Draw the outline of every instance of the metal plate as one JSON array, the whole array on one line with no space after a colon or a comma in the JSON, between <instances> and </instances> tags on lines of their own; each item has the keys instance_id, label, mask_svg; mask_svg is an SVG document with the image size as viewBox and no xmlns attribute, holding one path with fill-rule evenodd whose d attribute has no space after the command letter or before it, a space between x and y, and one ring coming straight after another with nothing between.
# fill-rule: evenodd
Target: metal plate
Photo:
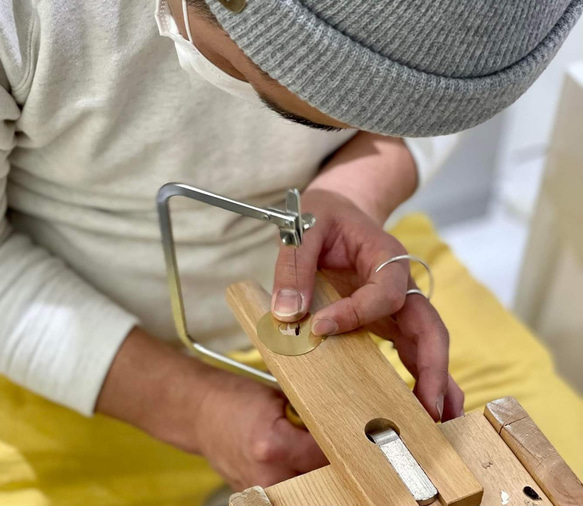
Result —
<instances>
[{"instance_id":1,"label":"metal plate","mask_svg":"<svg viewBox=\"0 0 583 506\"><path fill-rule=\"evenodd\" d=\"M283 355L292 356L303 355L315 349L326 338L321 336L314 336L311 332L311 325L312 315L308 313L303 319L298 322L290 323L284 323L274 318L271 312L267 312L260 320L257 325L257 333L258 337L269 350L275 353Z\"/></svg>"},{"instance_id":2,"label":"metal plate","mask_svg":"<svg viewBox=\"0 0 583 506\"><path fill-rule=\"evenodd\" d=\"M419 505L423 506L433 503L438 493L433 484L405 445L398 434L393 429L388 429L383 431L370 434L372 440L378 446L389 461Z\"/></svg>"}]
</instances>

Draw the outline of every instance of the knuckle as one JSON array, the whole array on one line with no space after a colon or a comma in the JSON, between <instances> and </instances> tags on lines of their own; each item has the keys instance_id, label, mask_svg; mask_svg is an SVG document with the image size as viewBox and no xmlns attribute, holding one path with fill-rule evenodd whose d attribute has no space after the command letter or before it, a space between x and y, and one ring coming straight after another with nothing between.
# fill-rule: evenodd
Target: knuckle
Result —
<instances>
[{"instance_id":1,"label":"knuckle","mask_svg":"<svg viewBox=\"0 0 583 506\"><path fill-rule=\"evenodd\" d=\"M417 363L417 370L420 377L425 376L433 372L435 367L430 364L426 363Z\"/></svg>"},{"instance_id":2,"label":"knuckle","mask_svg":"<svg viewBox=\"0 0 583 506\"><path fill-rule=\"evenodd\" d=\"M450 335L448 330L442 322L441 324L442 330L441 335L443 336L442 338L448 349L449 349L450 341Z\"/></svg>"},{"instance_id":3,"label":"knuckle","mask_svg":"<svg viewBox=\"0 0 583 506\"><path fill-rule=\"evenodd\" d=\"M463 390L457 384L453 379L449 380L452 381L454 385L453 392L456 398L463 404L465 400L465 394Z\"/></svg>"},{"instance_id":4,"label":"knuckle","mask_svg":"<svg viewBox=\"0 0 583 506\"><path fill-rule=\"evenodd\" d=\"M423 320L418 321L417 325L411 331L412 337L416 343L423 341L434 341L440 344L439 346L447 350L449 349L450 339L449 331L439 316L435 319Z\"/></svg>"},{"instance_id":5,"label":"knuckle","mask_svg":"<svg viewBox=\"0 0 583 506\"><path fill-rule=\"evenodd\" d=\"M406 297L405 293L399 290L394 286L390 286L386 288L386 303L387 301L389 316L399 311L403 307L405 303Z\"/></svg>"},{"instance_id":6,"label":"knuckle","mask_svg":"<svg viewBox=\"0 0 583 506\"><path fill-rule=\"evenodd\" d=\"M429 341L432 335L430 331L430 326L424 325L422 321L417 321L415 325L410 325L408 328L409 337L416 345L427 346L430 344Z\"/></svg>"},{"instance_id":7,"label":"knuckle","mask_svg":"<svg viewBox=\"0 0 583 506\"><path fill-rule=\"evenodd\" d=\"M410 333L410 339L413 343L417 345L423 340L424 334L423 332L418 330L419 329L412 329Z\"/></svg>"},{"instance_id":8,"label":"knuckle","mask_svg":"<svg viewBox=\"0 0 583 506\"><path fill-rule=\"evenodd\" d=\"M420 376L432 376L438 378L442 381L444 385L447 385L449 374L447 366L439 364L433 363L422 363L417 365L418 372Z\"/></svg>"},{"instance_id":9,"label":"knuckle","mask_svg":"<svg viewBox=\"0 0 583 506\"><path fill-rule=\"evenodd\" d=\"M397 240L395 238L395 246L394 244L395 252L399 255L403 255L408 254L408 252L406 248Z\"/></svg>"},{"instance_id":10,"label":"knuckle","mask_svg":"<svg viewBox=\"0 0 583 506\"><path fill-rule=\"evenodd\" d=\"M254 461L261 463L269 463L274 461L278 458L279 452L278 448L275 446L269 438L261 437L253 442L251 446L251 456Z\"/></svg>"},{"instance_id":11,"label":"knuckle","mask_svg":"<svg viewBox=\"0 0 583 506\"><path fill-rule=\"evenodd\" d=\"M450 336L449 331L442 320L436 312L436 319L431 328L427 328L427 332L432 331L436 332L438 337L441 342L445 345L446 349L449 349L450 340Z\"/></svg>"},{"instance_id":12,"label":"knuckle","mask_svg":"<svg viewBox=\"0 0 583 506\"><path fill-rule=\"evenodd\" d=\"M408 251L398 239L392 235L388 234L385 234L386 247L390 250L393 256L402 255L408 254Z\"/></svg>"},{"instance_id":13,"label":"knuckle","mask_svg":"<svg viewBox=\"0 0 583 506\"><path fill-rule=\"evenodd\" d=\"M364 316L362 312L362 308L357 304L350 304L350 318L351 324L354 328L358 328L364 325L365 320Z\"/></svg>"}]
</instances>

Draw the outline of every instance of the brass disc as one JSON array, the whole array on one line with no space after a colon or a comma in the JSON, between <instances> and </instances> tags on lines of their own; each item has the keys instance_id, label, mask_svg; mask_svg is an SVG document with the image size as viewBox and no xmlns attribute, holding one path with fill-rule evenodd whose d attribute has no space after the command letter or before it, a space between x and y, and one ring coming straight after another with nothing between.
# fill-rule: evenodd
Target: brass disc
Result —
<instances>
[{"instance_id":1,"label":"brass disc","mask_svg":"<svg viewBox=\"0 0 583 506\"><path fill-rule=\"evenodd\" d=\"M271 312L267 312L259 321L257 325L257 333L258 337L269 350L278 354L290 356L302 355L315 349L326 337L321 336L314 336L311 332L311 323L312 315L308 313L303 319L298 322L288 323L281 322L273 317Z\"/></svg>"}]
</instances>

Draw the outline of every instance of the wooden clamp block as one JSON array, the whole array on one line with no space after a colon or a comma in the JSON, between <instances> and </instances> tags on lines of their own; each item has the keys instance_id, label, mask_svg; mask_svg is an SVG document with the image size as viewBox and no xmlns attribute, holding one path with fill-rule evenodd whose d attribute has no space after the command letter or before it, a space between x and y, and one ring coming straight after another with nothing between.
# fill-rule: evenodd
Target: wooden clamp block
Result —
<instances>
[{"instance_id":1,"label":"wooden clamp block","mask_svg":"<svg viewBox=\"0 0 583 506\"><path fill-rule=\"evenodd\" d=\"M553 503L564 506L583 506L583 485L574 473L518 402L514 398L508 397L489 403L486 407L485 413L486 417L518 459Z\"/></svg>"},{"instance_id":2,"label":"wooden clamp block","mask_svg":"<svg viewBox=\"0 0 583 506\"><path fill-rule=\"evenodd\" d=\"M332 471L342 483L343 494L350 496L350 504L377 506L387 504L417 506L415 500L379 448L367 439L365 428L370 421L381 419L389 421L438 491L438 498L442 505L472 506L480 504L483 491L481 486L458 454L371 339L367 332L361 330L340 336L329 337L316 349L305 355L289 357L273 353L257 338L256 327L258 322L270 308L270 297L257 283L245 282L231 286L227 291L227 299L240 323L262 355L266 364L279 383L330 462ZM311 313L339 298L339 294L318 274Z\"/></svg>"}]
</instances>

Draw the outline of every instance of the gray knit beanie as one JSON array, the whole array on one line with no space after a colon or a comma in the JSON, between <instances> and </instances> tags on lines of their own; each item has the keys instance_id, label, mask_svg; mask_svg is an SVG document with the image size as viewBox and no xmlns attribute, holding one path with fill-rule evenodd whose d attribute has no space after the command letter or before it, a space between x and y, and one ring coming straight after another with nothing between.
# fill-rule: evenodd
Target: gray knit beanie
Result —
<instances>
[{"instance_id":1,"label":"gray knit beanie","mask_svg":"<svg viewBox=\"0 0 583 506\"><path fill-rule=\"evenodd\" d=\"M256 65L295 94L329 116L360 129L395 136L432 136L452 133L469 128L487 120L517 100L533 83L552 59L583 11L583 0L206 0L217 19L233 40Z\"/></svg>"}]
</instances>

